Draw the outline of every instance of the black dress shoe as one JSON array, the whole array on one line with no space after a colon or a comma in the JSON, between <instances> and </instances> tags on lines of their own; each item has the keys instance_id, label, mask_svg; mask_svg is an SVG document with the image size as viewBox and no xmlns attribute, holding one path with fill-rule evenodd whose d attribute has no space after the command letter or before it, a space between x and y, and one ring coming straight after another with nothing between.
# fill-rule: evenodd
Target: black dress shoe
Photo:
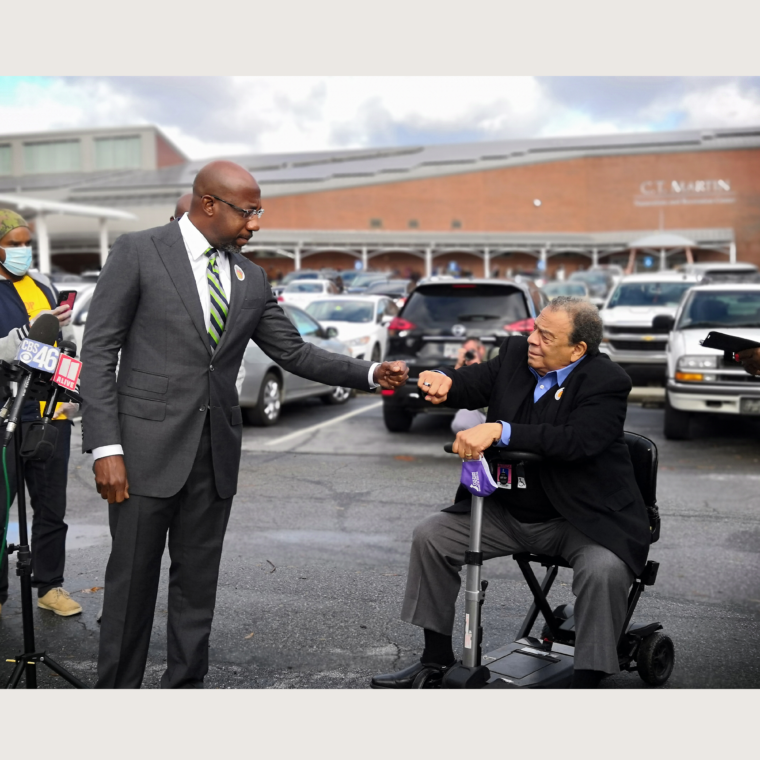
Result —
<instances>
[{"instance_id":1,"label":"black dress shoe","mask_svg":"<svg viewBox=\"0 0 760 760\"><path fill-rule=\"evenodd\" d=\"M372 678L370 687L374 689L411 689L416 677L425 670L433 670L426 686L431 687L437 686L442 680L443 676L450 666L442 666L430 663L426 664L419 661L404 669L395 673L377 675Z\"/></svg>"}]
</instances>

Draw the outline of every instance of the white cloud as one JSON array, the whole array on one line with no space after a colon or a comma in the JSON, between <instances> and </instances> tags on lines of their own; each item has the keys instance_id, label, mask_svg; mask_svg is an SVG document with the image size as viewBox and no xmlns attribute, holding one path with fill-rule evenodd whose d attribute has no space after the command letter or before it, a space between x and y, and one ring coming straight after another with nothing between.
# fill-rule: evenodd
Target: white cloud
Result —
<instances>
[{"instance_id":1,"label":"white cloud","mask_svg":"<svg viewBox=\"0 0 760 760\"><path fill-rule=\"evenodd\" d=\"M556 79L550 83L533 77L281 77L85 78L24 80L0 100L0 121L5 132L43 131L53 129L155 123L193 159L250 152L288 152L423 143L598 134L682 127L704 127L760 123L760 95L754 84L731 79L702 81L685 78L665 88L661 81L635 82L636 105L622 95L632 90L630 80Z\"/></svg>"},{"instance_id":2,"label":"white cloud","mask_svg":"<svg viewBox=\"0 0 760 760\"><path fill-rule=\"evenodd\" d=\"M709 89L691 92L685 95L677 105L678 109L684 113L683 126L696 128L709 127L725 127L755 125L760 124L760 93L740 86L738 82L729 82Z\"/></svg>"}]
</instances>

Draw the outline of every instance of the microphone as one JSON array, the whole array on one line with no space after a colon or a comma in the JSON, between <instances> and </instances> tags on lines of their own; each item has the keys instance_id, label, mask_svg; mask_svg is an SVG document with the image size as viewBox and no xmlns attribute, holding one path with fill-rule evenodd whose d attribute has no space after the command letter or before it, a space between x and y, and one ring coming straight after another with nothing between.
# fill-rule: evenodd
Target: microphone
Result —
<instances>
[{"instance_id":1,"label":"microphone","mask_svg":"<svg viewBox=\"0 0 760 760\"><path fill-rule=\"evenodd\" d=\"M46 402L45 409L42 419L45 424L51 421L53 415L58 402L59 397L63 391L62 387L57 383L54 382L50 393ZM71 341L62 341L59 346L61 353L71 358L75 358L77 353L77 347L75 343Z\"/></svg>"},{"instance_id":2,"label":"microphone","mask_svg":"<svg viewBox=\"0 0 760 760\"><path fill-rule=\"evenodd\" d=\"M28 338L21 343L15 364L20 368L22 375L15 398L7 415L8 419L3 438L2 447L6 448L10 442L17 427L32 381L38 377L40 370L31 369L24 364L34 362L41 352L40 348L50 349L55 353L56 365L59 351L51 346L57 338L59 330L59 321L53 314L44 314L39 316L31 326ZM50 374L54 371L55 365L49 371L43 366L41 370ZM32 350L38 351L34 356Z\"/></svg>"}]
</instances>

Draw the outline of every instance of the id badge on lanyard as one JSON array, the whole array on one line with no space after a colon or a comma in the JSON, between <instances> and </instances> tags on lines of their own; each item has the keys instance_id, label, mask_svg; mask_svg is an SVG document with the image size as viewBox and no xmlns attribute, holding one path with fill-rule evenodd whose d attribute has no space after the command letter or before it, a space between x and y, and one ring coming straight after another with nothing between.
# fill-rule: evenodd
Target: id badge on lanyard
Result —
<instances>
[{"instance_id":1,"label":"id badge on lanyard","mask_svg":"<svg viewBox=\"0 0 760 760\"><path fill-rule=\"evenodd\" d=\"M496 477L495 479L497 487L502 489L511 490L514 483L518 489L523 489L527 488L524 465L521 461L515 465L499 463L496 464Z\"/></svg>"}]
</instances>

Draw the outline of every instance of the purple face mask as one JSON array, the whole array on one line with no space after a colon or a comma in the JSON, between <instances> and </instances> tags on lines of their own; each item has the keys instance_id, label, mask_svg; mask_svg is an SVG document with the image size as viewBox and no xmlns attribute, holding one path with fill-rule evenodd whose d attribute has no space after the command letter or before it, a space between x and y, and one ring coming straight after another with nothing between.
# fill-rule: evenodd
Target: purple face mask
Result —
<instances>
[{"instance_id":1,"label":"purple face mask","mask_svg":"<svg viewBox=\"0 0 760 760\"><path fill-rule=\"evenodd\" d=\"M489 466L486 460L482 456L477 460L463 460L460 482L475 496L485 497L493 493L498 487L491 475Z\"/></svg>"}]
</instances>

